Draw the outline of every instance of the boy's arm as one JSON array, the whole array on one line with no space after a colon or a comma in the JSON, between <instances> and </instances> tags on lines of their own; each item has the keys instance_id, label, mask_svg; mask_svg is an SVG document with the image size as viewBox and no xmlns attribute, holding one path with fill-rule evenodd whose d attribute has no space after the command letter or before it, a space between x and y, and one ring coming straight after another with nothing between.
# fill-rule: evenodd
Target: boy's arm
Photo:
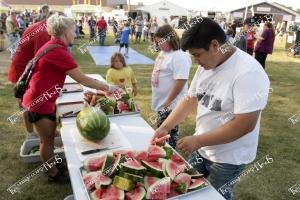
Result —
<instances>
[{"instance_id":1,"label":"boy's arm","mask_svg":"<svg viewBox=\"0 0 300 200\"><path fill-rule=\"evenodd\" d=\"M220 127L204 134L193 136L184 137L178 141L178 148L182 150L185 153L189 153L202 147L209 146L218 145L232 142L240 138L250 132L254 129L256 125L261 111L260 110L249 113L241 114L236 114L232 120Z\"/></svg>"}]
</instances>

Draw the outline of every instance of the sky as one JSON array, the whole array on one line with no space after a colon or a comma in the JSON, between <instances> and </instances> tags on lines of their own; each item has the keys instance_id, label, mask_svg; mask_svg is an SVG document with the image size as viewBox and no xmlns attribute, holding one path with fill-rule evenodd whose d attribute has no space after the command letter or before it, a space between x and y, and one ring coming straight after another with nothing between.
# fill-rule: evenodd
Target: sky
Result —
<instances>
[{"instance_id":1,"label":"sky","mask_svg":"<svg viewBox=\"0 0 300 200\"><path fill-rule=\"evenodd\" d=\"M228 11L233 10L238 8L245 7L248 1L250 5L262 2L265 0L168 0L168 1L188 9L199 10L209 10ZM286 6L290 6L294 8L295 9L300 9L300 0L271 0L267 2L276 2ZM144 5L147 5L162 1L163 0L130 0L131 5L132 4L136 4L139 2L143 2Z\"/></svg>"}]
</instances>

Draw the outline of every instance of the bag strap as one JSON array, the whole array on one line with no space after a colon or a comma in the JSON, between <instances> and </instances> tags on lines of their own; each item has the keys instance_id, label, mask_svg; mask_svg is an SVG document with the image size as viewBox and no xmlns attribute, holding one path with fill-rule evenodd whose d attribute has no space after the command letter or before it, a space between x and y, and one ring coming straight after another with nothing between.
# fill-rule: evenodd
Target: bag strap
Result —
<instances>
[{"instance_id":1,"label":"bag strap","mask_svg":"<svg viewBox=\"0 0 300 200\"><path fill-rule=\"evenodd\" d=\"M56 44L52 44L54 45L49 46L46 48L40 53L35 57L34 58L34 63L35 63L49 51L55 48L61 47L61 45Z\"/></svg>"}]
</instances>

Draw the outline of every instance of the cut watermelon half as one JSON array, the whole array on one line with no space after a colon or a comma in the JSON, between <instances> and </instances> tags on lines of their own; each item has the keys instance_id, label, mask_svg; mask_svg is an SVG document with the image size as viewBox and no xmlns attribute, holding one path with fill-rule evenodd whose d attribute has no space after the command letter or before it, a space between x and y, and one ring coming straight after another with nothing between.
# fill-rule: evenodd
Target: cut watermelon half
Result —
<instances>
[{"instance_id":1,"label":"cut watermelon half","mask_svg":"<svg viewBox=\"0 0 300 200\"><path fill-rule=\"evenodd\" d=\"M149 199L165 199L167 198L167 194L170 193L170 189L171 181L170 177L166 177L159 180L153 184L148 188L146 198Z\"/></svg>"},{"instance_id":2,"label":"cut watermelon half","mask_svg":"<svg viewBox=\"0 0 300 200\"><path fill-rule=\"evenodd\" d=\"M110 185L106 188L100 188L96 190L91 194L92 200L124 200L125 195L124 191L119 189L112 185Z\"/></svg>"},{"instance_id":3,"label":"cut watermelon half","mask_svg":"<svg viewBox=\"0 0 300 200\"><path fill-rule=\"evenodd\" d=\"M86 158L84 162L84 168L88 171L95 171L101 169L102 166L106 156L91 156L93 157Z\"/></svg>"},{"instance_id":4,"label":"cut watermelon half","mask_svg":"<svg viewBox=\"0 0 300 200\"><path fill-rule=\"evenodd\" d=\"M137 188L133 190L128 192L125 194L126 200L144 200L146 196L146 192L144 188L142 187L137 187Z\"/></svg>"},{"instance_id":5,"label":"cut watermelon half","mask_svg":"<svg viewBox=\"0 0 300 200\"><path fill-rule=\"evenodd\" d=\"M152 177L146 176L144 178L144 185L147 190L151 185L160 180L160 179L156 177Z\"/></svg>"},{"instance_id":6,"label":"cut watermelon half","mask_svg":"<svg viewBox=\"0 0 300 200\"><path fill-rule=\"evenodd\" d=\"M146 170L146 168L138 161L134 159L133 159L131 160L130 160L126 162L121 164L122 168L122 172L125 172L138 175L143 175Z\"/></svg>"},{"instance_id":7,"label":"cut watermelon half","mask_svg":"<svg viewBox=\"0 0 300 200\"><path fill-rule=\"evenodd\" d=\"M162 158L166 157L166 151L161 147L154 145L150 145L148 149L148 161L156 161L160 158Z\"/></svg>"},{"instance_id":8,"label":"cut watermelon half","mask_svg":"<svg viewBox=\"0 0 300 200\"><path fill-rule=\"evenodd\" d=\"M113 161L114 159L113 155L109 154L107 154L103 163L102 168L101 170L104 175L108 176L110 173L113 165Z\"/></svg>"},{"instance_id":9,"label":"cut watermelon half","mask_svg":"<svg viewBox=\"0 0 300 200\"><path fill-rule=\"evenodd\" d=\"M163 168L164 174L168 176L169 176L173 181L175 177L179 174L185 171L186 167L185 164L181 165L177 164L177 163L170 160L166 161L163 165Z\"/></svg>"},{"instance_id":10,"label":"cut watermelon half","mask_svg":"<svg viewBox=\"0 0 300 200\"><path fill-rule=\"evenodd\" d=\"M199 178L191 181L193 182L188 189L191 190L197 190L205 187L208 186L208 185L204 179L203 178Z\"/></svg>"},{"instance_id":11,"label":"cut watermelon half","mask_svg":"<svg viewBox=\"0 0 300 200\"><path fill-rule=\"evenodd\" d=\"M148 173L152 176L161 178L164 177L164 176L162 168L162 163L156 162L152 162L142 161L143 164L147 169L150 173Z\"/></svg>"}]
</instances>

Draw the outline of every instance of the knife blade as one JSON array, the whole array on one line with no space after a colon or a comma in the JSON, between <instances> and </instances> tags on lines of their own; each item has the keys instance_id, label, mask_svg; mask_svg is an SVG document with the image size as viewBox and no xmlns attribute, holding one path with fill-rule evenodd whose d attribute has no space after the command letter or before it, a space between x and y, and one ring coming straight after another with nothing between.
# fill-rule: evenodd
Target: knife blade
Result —
<instances>
[{"instance_id":1,"label":"knife blade","mask_svg":"<svg viewBox=\"0 0 300 200\"><path fill-rule=\"evenodd\" d=\"M122 147L123 146L117 146L113 147L107 147L95 149L85 151L81 152L82 155L86 155L96 153L102 151L114 149Z\"/></svg>"}]
</instances>

